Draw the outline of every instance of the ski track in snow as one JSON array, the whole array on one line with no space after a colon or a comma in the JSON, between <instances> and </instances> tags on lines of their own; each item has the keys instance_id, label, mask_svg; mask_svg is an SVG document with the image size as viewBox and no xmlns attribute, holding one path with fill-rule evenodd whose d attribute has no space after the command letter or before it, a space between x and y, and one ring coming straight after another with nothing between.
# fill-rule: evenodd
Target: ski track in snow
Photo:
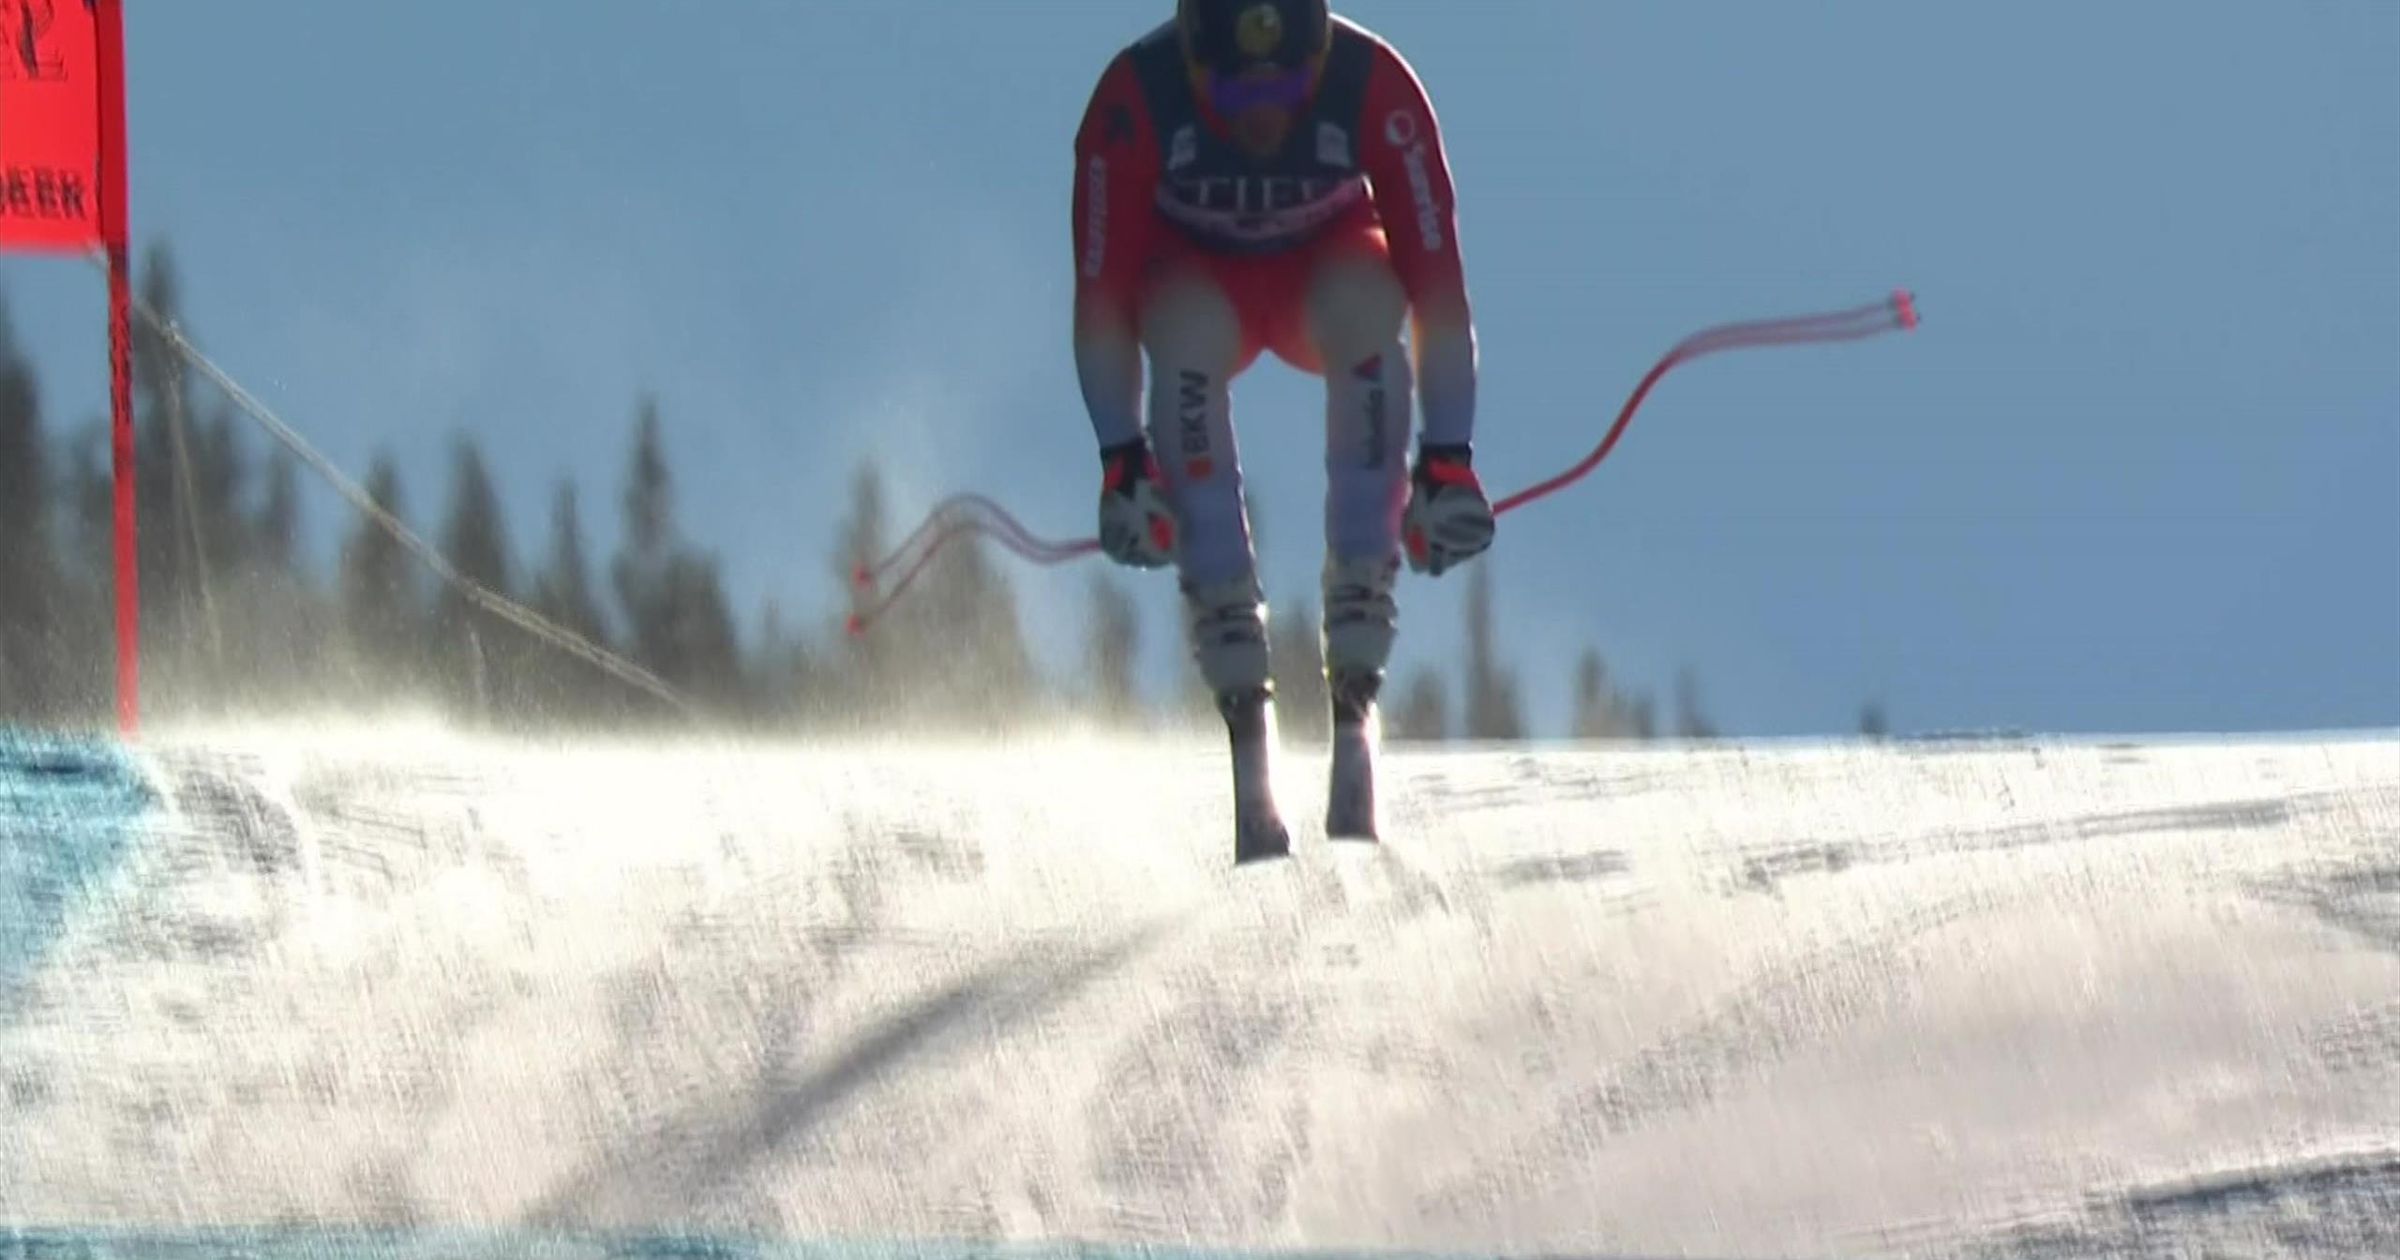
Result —
<instances>
[{"instance_id":1,"label":"ski track in snow","mask_svg":"<svg viewBox=\"0 0 2400 1260\"><path fill-rule=\"evenodd\" d=\"M1324 779L1308 751L1287 748L1281 769L1296 858L1233 870L1221 749L1061 738L990 747L524 745L366 730L156 734L139 755L0 739L0 1102L0 1256L776 1255L902 1239L897 1255L1066 1244L1405 1253L1763 1256L2400 1256L2400 739L2372 736L2216 741L1478 749L1386 753L1384 846L1329 845L1312 823Z\"/></svg>"}]
</instances>

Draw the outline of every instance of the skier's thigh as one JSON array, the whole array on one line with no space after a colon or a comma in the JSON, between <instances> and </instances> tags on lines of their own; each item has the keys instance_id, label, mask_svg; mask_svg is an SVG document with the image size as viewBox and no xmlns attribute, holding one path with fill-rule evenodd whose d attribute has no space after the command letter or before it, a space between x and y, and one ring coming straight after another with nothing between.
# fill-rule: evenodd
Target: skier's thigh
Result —
<instances>
[{"instance_id":1,"label":"skier's thigh","mask_svg":"<svg viewBox=\"0 0 2400 1260\"><path fill-rule=\"evenodd\" d=\"M1158 280L1146 290L1139 315L1143 346L1157 369L1198 371L1220 382L1232 375L1244 356L1244 331L1237 307L1225 284L1197 259L1186 258L1169 265Z\"/></svg>"},{"instance_id":2,"label":"skier's thigh","mask_svg":"<svg viewBox=\"0 0 2400 1260\"><path fill-rule=\"evenodd\" d=\"M1361 241L1327 252L1311 270L1305 297L1307 348L1321 370L1339 370L1376 355L1397 351L1408 308L1406 293L1385 252ZM1380 243L1380 233L1371 240Z\"/></svg>"}]
</instances>

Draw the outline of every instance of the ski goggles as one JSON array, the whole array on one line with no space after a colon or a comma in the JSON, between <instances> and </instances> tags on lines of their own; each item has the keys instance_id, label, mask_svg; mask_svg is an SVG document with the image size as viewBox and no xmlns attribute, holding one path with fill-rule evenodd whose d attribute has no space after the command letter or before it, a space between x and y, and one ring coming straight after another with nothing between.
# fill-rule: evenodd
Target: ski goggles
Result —
<instances>
[{"instance_id":1,"label":"ski goggles","mask_svg":"<svg viewBox=\"0 0 2400 1260\"><path fill-rule=\"evenodd\" d=\"M1266 107L1295 110L1307 102L1316 84L1314 65L1292 68L1248 69L1234 75L1215 69L1206 72L1204 82L1210 106L1219 115L1230 117L1255 108Z\"/></svg>"}]
</instances>

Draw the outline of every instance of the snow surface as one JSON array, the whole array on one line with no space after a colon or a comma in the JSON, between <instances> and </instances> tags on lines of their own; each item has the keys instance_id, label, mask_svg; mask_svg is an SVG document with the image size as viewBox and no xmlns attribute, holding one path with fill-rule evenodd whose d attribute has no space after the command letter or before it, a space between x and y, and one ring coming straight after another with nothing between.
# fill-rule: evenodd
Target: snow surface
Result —
<instances>
[{"instance_id":1,"label":"snow surface","mask_svg":"<svg viewBox=\"0 0 2400 1260\"><path fill-rule=\"evenodd\" d=\"M1381 1252L1728 1256L2400 1255L2400 738L1394 751L1385 763L1386 846L1328 845L1313 823L1323 772L1305 749L1281 766L1299 852L1289 863L1232 869L1223 752L1213 744L1054 739L987 747L512 745L430 734L241 731L155 738L134 761L0 743L0 1036L0 1255L953 1254L998 1244Z\"/></svg>"}]
</instances>

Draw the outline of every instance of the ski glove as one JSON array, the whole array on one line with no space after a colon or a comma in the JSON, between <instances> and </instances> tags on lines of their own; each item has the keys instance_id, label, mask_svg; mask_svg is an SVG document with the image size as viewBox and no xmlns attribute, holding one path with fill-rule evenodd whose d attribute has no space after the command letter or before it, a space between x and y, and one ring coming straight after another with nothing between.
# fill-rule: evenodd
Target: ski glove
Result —
<instances>
[{"instance_id":1,"label":"ski glove","mask_svg":"<svg viewBox=\"0 0 2400 1260\"><path fill-rule=\"evenodd\" d=\"M1436 576L1486 550L1492 543L1496 528L1495 515L1472 465L1469 445L1422 445L1411 476L1409 498L1402 517L1404 548L1412 570Z\"/></svg>"},{"instance_id":2,"label":"ski glove","mask_svg":"<svg viewBox=\"0 0 2400 1260\"><path fill-rule=\"evenodd\" d=\"M1160 469L1145 440L1137 439L1102 449L1103 483L1099 504L1099 543L1108 558L1123 566L1146 569L1163 568L1173 561L1177 539L1177 521L1161 485Z\"/></svg>"}]
</instances>

